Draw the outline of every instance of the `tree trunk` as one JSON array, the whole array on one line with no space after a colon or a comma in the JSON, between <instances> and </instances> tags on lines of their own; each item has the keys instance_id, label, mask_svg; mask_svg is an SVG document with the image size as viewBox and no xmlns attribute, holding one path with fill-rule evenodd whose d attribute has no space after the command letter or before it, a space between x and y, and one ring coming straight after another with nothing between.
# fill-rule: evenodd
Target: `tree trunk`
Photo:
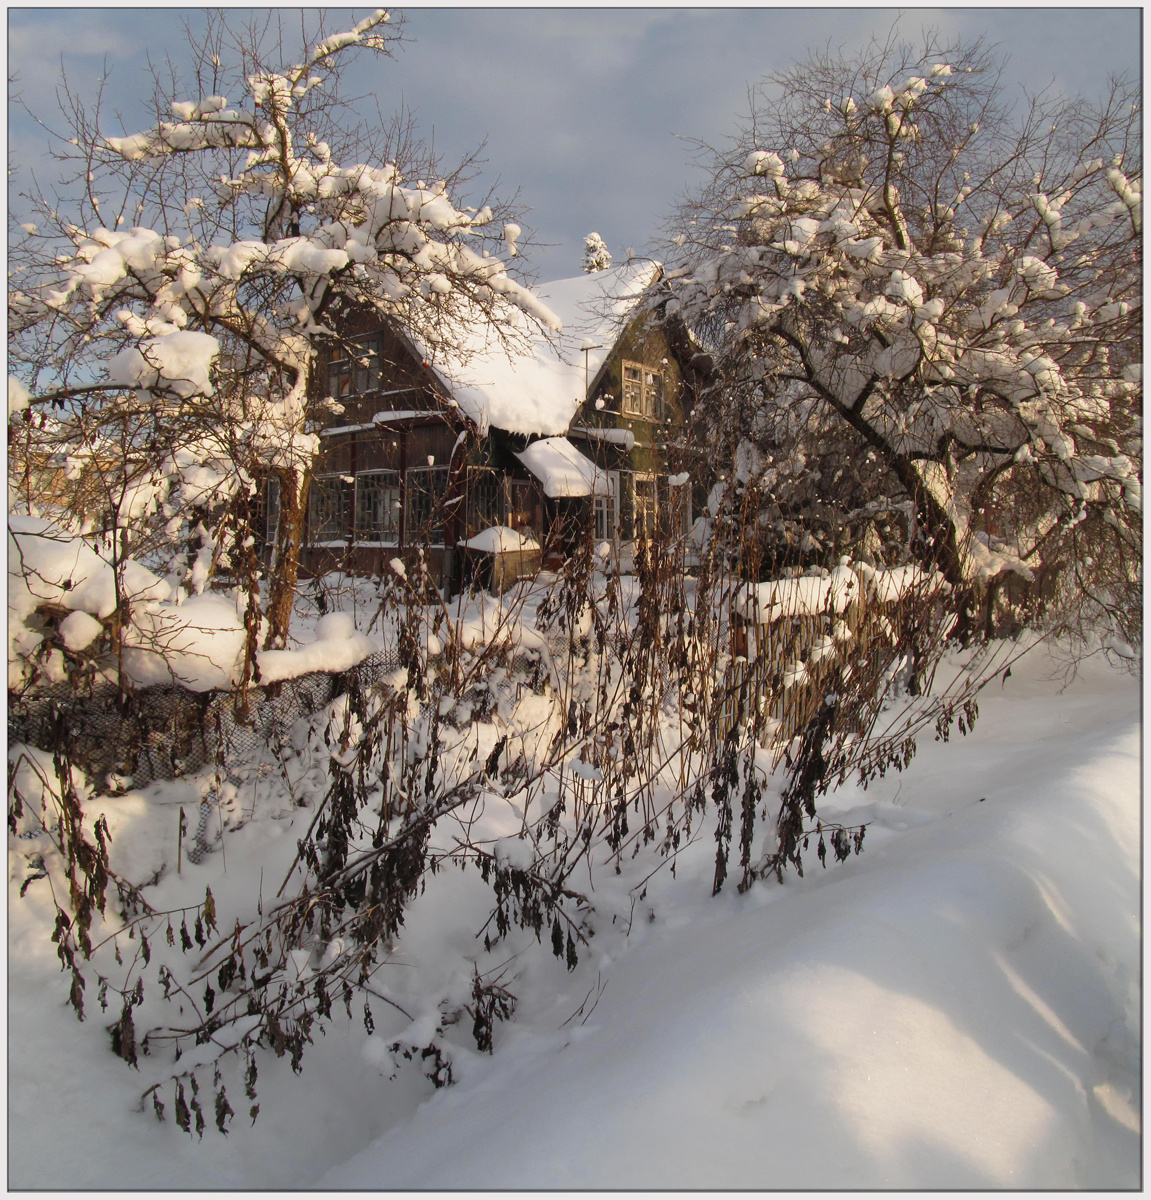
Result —
<instances>
[{"instance_id":1,"label":"tree trunk","mask_svg":"<svg viewBox=\"0 0 1151 1200\"><path fill-rule=\"evenodd\" d=\"M280 473L280 514L273 560L270 569L270 587L268 607L268 629L264 649L283 648L286 643L297 585L306 511L303 498L306 494L309 474L293 468Z\"/></svg>"}]
</instances>

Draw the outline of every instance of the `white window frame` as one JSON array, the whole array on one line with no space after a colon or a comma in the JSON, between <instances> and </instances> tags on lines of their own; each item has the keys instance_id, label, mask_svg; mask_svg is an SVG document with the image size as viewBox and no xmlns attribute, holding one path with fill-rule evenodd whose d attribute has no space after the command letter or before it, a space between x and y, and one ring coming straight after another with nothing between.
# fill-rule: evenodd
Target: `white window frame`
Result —
<instances>
[{"instance_id":1,"label":"white window frame","mask_svg":"<svg viewBox=\"0 0 1151 1200\"><path fill-rule=\"evenodd\" d=\"M653 421L661 419L664 385L666 377L663 372L654 370L641 363L623 360L621 364L621 412L627 415ZM634 372L638 378L629 379L629 372ZM638 393L638 402L634 399Z\"/></svg>"},{"instance_id":2,"label":"white window frame","mask_svg":"<svg viewBox=\"0 0 1151 1200\"><path fill-rule=\"evenodd\" d=\"M597 544L607 541L614 546L620 542L620 473L617 469L603 472L607 477L610 495L606 496L598 495L594 497L594 537Z\"/></svg>"}]
</instances>

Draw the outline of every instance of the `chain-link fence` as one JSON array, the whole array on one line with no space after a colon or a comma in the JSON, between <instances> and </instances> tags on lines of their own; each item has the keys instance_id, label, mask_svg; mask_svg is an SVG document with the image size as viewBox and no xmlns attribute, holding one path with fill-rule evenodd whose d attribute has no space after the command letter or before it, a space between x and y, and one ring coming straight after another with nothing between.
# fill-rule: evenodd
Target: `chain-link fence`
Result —
<instances>
[{"instance_id":1,"label":"chain-link fence","mask_svg":"<svg viewBox=\"0 0 1151 1200\"><path fill-rule=\"evenodd\" d=\"M196 692L174 683L123 691L113 682L93 682L84 687L73 680L37 687L20 696L9 695L8 744L25 743L46 751L65 748L72 763L84 770L96 787L143 787L155 781L197 774L219 763L226 775L232 767L256 757L263 746L282 744L298 721L312 716L350 689L368 693L402 665L396 646L383 647L346 672L312 672L265 686L251 685L244 694L237 690ZM571 677L587 648L578 651L566 633L553 629L531 644L500 642L471 651L482 655L481 686L510 713L525 691L538 693L550 688L566 707L571 700ZM656 704L665 701L665 689L657 689ZM420 706L429 709L430 696Z\"/></svg>"},{"instance_id":2,"label":"chain-link fence","mask_svg":"<svg viewBox=\"0 0 1151 1200\"><path fill-rule=\"evenodd\" d=\"M250 686L245 696L233 691L194 692L177 685L155 686L124 693L114 684L96 684L82 694L70 683L52 685L11 701L8 716L8 744L20 742L50 751L63 744L73 762L86 771L99 787L110 774L130 779L134 786L194 773L218 761L233 762L253 754L260 745L281 741L300 718L312 715L348 689L354 679L365 690L400 663L394 651L385 650L371 655L343 674L314 672L265 687Z\"/></svg>"}]
</instances>

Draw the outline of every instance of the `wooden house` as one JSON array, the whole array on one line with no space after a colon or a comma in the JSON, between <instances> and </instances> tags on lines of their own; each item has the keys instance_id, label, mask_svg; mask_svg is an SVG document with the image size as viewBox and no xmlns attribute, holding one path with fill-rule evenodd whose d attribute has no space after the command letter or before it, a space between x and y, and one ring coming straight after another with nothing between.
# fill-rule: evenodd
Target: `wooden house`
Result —
<instances>
[{"instance_id":1,"label":"wooden house","mask_svg":"<svg viewBox=\"0 0 1151 1200\"><path fill-rule=\"evenodd\" d=\"M526 353L510 355L502 344L471 345L458 361L432 361L422 347L367 316L348 316L341 325L342 345L319 360L315 392L318 411L330 413L320 433L321 450L311 479L302 564L305 573L380 573L397 557L410 569L421 557L432 583L451 594L473 579L494 587L559 564L590 521L597 543L608 543L626 564L634 538L684 532L691 521L691 487L669 485L668 450L693 402L697 376L683 360L693 354L687 337L675 338L640 312L639 299L661 273L657 264L636 262L536 287L536 294L564 323L559 335L532 337ZM269 520L275 520L275 497L269 497Z\"/></svg>"}]
</instances>

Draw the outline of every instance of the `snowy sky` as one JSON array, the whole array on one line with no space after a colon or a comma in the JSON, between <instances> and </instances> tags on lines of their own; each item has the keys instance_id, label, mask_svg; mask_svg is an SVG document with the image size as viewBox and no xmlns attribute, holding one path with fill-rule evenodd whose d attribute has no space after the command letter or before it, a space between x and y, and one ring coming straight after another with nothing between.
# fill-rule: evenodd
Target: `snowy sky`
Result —
<instances>
[{"instance_id":1,"label":"snowy sky","mask_svg":"<svg viewBox=\"0 0 1151 1200\"><path fill-rule=\"evenodd\" d=\"M825 44L852 48L898 24L902 34L914 38L924 26L966 37L985 35L1010 57L1008 75L1012 88L1053 86L1069 93L1100 94L1109 74L1140 72L1141 13L1137 8L882 9L878 8L659 8L402 8L408 44L393 61L361 60L347 91L376 96L385 113L407 104L450 163L487 139L483 183L501 182L502 195L519 190L535 235L529 263L544 280L578 273L584 234L596 228L618 259L628 246L642 252L678 198L699 179L684 137L719 143L733 128L751 82ZM143 128L147 119L133 108L135 95L151 90L145 64L180 54L185 21L195 30L203 20L199 9L154 8L8 9L9 67L24 98L37 113L52 113L61 60L75 91L91 99L105 62L113 69L107 107L121 112L127 133ZM10 116L9 163L16 166L15 187L44 157L47 139L13 109ZM369 10L331 10L330 29L345 28Z\"/></svg>"}]
</instances>

